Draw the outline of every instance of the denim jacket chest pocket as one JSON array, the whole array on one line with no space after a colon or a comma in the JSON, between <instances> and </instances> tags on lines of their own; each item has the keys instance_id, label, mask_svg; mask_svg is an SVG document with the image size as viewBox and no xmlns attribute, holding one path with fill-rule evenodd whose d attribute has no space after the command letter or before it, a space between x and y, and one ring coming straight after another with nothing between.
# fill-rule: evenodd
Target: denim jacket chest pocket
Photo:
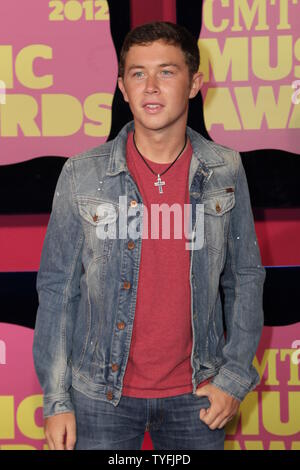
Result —
<instances>
[{"instance_id":1,"label":"denim jacket chest pocket","mask_svg":"<svg viewBox=\"0 0 300 470\"><path fill-rule=\"evenodd\" d=\"M227 235L230 215L232 209L235 205L235 196L233 188L226 188L218 190L206 192L202 201L204 205L204 239L209 251L219 254L222 252Z\"/></svg>"},{"instance_id":2,"label":"denim jacket chest pocket","mask_svg":"<svg viewBox=\"0 0 300 470\"><path fill-rule=\"evenodd\" d=\"M113 241L117 236L117 222L119 210L118 205L109 201L102 200L97 198L93 198L85 196L78 196L78 206L80 215L82 220L82 224L85 236L86 244L87 248L92 256L97 258L108 257L110 256Z\"/></svg>"}]
</instances>

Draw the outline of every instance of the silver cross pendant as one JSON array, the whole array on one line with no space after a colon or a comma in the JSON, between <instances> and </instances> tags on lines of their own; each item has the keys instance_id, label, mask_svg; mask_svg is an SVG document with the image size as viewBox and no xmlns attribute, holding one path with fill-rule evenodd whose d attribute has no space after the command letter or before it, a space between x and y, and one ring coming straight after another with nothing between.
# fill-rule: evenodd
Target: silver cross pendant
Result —
<instances>
[{"instance_id":1,"label":"silver cross pendant","mask_svg":"<svg viewBox=\"0 0 300 470\"><path fill-rule=\"evenodd\" d=\"M165 181L162 181L159 174L157 176L157 180L154 184L154 185L159 187L159 193L163 194L161 193L163 193L162 186L164 186L166 184Z\"/></svg>"}]
</instances>

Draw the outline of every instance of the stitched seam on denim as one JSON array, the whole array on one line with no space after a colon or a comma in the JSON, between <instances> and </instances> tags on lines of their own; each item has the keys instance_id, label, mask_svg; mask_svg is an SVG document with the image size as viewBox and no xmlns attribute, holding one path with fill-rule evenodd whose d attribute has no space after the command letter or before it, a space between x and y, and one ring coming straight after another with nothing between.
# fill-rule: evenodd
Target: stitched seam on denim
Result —
<instances>
[{"instance_id":1,"label":"stitched seam on denim","mask_svg":"<svg viewBox=\"0 0 300 470\"><path fill-rule=\"evenodd\" d=\"M228 230L228 246L229 250L228 251L227 256L230 255L230 268L235 280L235 286L234 290L235 296L233 303L231 319L232 324L234 324L234 319L237 314L238 308L239 293L238 292L239 286L239 282L238 278L236 274L234 258L235 253L233 240L232 233L232 218L230 213L229 227ZM237 188L237 179L236 177L235 187ZM226 321L226 315L225 317L225 323ZM226 342L225 344L224 348L225 346L226 348Z\"/></svg>"},{"instance_id":2,"label":"stitched seam on denim","mask_svg":"<svg viewBox=\"0 0 300 470\"><path fill-rule=\"evenodd\" d=\"M69 291L71 282L74 274L75 268L80 251L82 243L83 237L81 236L78 241L76 246L74 259L73 263L71 267L71 276L68 280L65 287L64 292L64 296L65 300L63 302L62 320L61 321L62 335L61 339L62 343L62 350L65 356L66 365L65 363L65 369L62 373L60 380L60 384L63 389L65 388L65 378L67 373L68 363L67 359L66 340L66 320L67 314L66 309L67 311L68 299L67 301L68 296L67 292Z\"/></svg>"},{"instance_id":3,"label":"stitched seam on denim","mask_svg":"<svg viewBox=\"0 0 300 470\"><path fill-rule=\"evenodd\" d=\"M97 157L95 158L102 157L109 157L110 155L111 150L112 146L112 141L108 142L106 142L99 146L99 148L96 152L97 147L94 148L87 151L82 154L82 153L75 155L72 157L70 157L70 160L75 161L81 160L83 159ZM104 149L101 147L105 146L108 146L108 144L110 144L108 149Z\"/></svg>"},{"instance_id":4,"label":"stitched seam on denim","mask_svg":"<svg viewBox=\"0 0 300 470\"><path fill-rule=\"evenodd\" d=\"M136 273L136 279L133 278L133 282L132 286L130 303L129 308L129 312L133 306L133 299L135 296L135 307L133 317L132 327L131 334L131 338L127 341L125 341L125 349L121 360L124 361L125 354L127 354L127 358L125 366L123 362L124 369L126 369L128 362L130 350L130 346L132 339L132 335L137 302L137 294L138 282L140 270L140 264L138 264L138 261L141 261L141 257L142 243L141 239L138 240L139 248L139 260L137 255L135 256L133 269ZM115 334L112 337L111 345L110 364L112 363L112 349L113 341ZM122 378L118 378L118 381L121 381L121 388L123 387L123 383L125 374L125 371ZM121 289L119 289L118 296L118 301L117 305L119 306L120 299L121 295ZM143 222L144 212L142 212L142 222L141 233L143 229ZM126 273L126 258L124 264L124 270ZM123 252L123 257L127 254L125 250ZM123 271L121 271L121 279L123 276ZM121 267L123 262L124 257L121 261ZM114 326L114 332L115 328L116 322ZM128 332L127 335L128 338ZM126 350L127 346L127 352Z\"/></svg>"},{"instance_id":5,"label":"stitched seam on denim","mask_svg":"<svg viewBox=\"0 0 300 470\"><path fill-rule=\"evenodd\" d=\"M98 392L101 391L105 391L107 387L107 384L103 385L99 384L96 384L92 382L87 378L78 372L73 368L72 371L72 375L73 375L80 380L81 380L87 384L87 385L91 385L96 387L96 391Z\"/></svg>"},{"instance_id":6,"label":"stitched seam on denim","mask_svg":"<svg viewBox=\"0 0 300 470\"><path fill-rule=\"evenodd\" d=\"M224 368L223 370L222 368L222 373L238 383L242 386L248 389L248 388L251 384L250 382L244 381L237 376L237 375L233 373L229 370Z\"/></svg>"},{"instance_id":7,"label":"stitched seam on denim","mask_svg":"<svg viewBox=\"0 0 300 470\"><path fill-rule=\"evenodd\" d=\"M216 156L220 157L224 159L222 154L221 154L217 151L219 150L217 146L215 149L215 147L209 140L205 138L200 134L200 140L210 148L216 155ZM230 150L229 148L228 150ZM196 135L196 132L195 133Z\"/></svg>"},{"instance_id":8,"label":"stitched seam on denim","mask_svg":"<svg viewBox=\"0 0 300 470\"><path fill-rule=\"evenodd\" d=\"M225 387L224 386L219 384L219 381L216 385L212 380L212 384L234 398L239 399L237 400L241 401L241 398L239 398L239 392L235 393L230 390L229 390Z\"/></svg>"},{"instance_id":9,"label":"stitched seam on denim","mask_svg":"<svg viewBox=\"0 0 300 470\"><path fill-rule=\"evenodd\" d=\"M100 152L96 154L90 154L92 155L86 154L79 156L69 157L70 160L74 160L74 162L89 158L107 157L111 156L109 155L111 154L106 152L102 154Z\"/></svg>"},{"instance_id":10,"label":"stitched seam on denim","mask_svg":"<svg viewBox=\"0 0 300 470\"><path fill-rule=\"evenodd\" d=\"M44 402L53 401L54 398L61 399L61 398L70 399L70 395L67 393L58 393L54 394L51 394L43 395Z\"/></svg>"},{"instance_id":11,"label":"stitched seam on denim","mask_svg":"<svg viewBox=\"0 0 300 470\"><path fill-rule=\"evenodd\" d=\"M61 388L65 389L65 379L69 365L68 365L66 345L66 312L68 301L68 290L69 292L71 282L73 278L76 265L78 261L79 254L82 246L83 238L83 234L81 234L77 242L76 247L74 251L74 258L73 263L70 270L69 276L64 289L63 299L63 307L61 323L62 335L61 339L62 343L62 351L65 356L65 369L61 372L60 383ZM72 166L69 159L66 164L66 170L68 171L70 166L71 172L71 178L69 177L71 181L71 203L73 207L77 205L74 202L74 187L73 189L74 182L73 177ZM78 206L77 212L79 216Z\"/></svg>"}]
</instances>

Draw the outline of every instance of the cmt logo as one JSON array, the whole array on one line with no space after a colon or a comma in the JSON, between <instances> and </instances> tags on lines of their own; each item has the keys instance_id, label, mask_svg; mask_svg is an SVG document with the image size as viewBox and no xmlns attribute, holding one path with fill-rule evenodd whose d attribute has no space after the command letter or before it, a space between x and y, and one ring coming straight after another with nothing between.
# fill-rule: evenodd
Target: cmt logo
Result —
<instances>
[{"instance_id":1,"label":"cmt logo","mask_svg":"<svg viewBox=\"0 0 300 470\"><path fill-rule=\"evenodd\" d=\"M0 80L0 104L6 104L6 86L4 81Z\"/></svg>"},{"instance_id":2,"label":"cmt logo","mask_svg":"<svg viewBox=\"0 0 300 470\"><path fill-rule=\"evenodd\" d=\"M300 103L300 99L298 99L298 94L300 97L300 80L296 80L294 81L293 81L291 86L292 86L293 89L297 89L296 90L292 95L292 100L293 104L298 104Z\"/></svg>"},{"instance_id":3,"label":"cmt logo","mask_svg":"<svg viewBox=\"0 0 300 470\"><path fill-rule=\"evenodd\" d=\"M0 340L0 365L6 365L6 343L2 340Z\"/></svg>"}]
</instances>

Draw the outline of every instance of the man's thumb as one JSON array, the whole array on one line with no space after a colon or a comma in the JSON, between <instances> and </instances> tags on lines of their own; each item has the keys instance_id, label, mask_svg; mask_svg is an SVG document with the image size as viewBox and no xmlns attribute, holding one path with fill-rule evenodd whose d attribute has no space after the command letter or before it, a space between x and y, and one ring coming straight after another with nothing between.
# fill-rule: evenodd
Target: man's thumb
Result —
<instances>
[{"instance_id":1,"label":"man's thumb","mask_svg":"<svg viewBox=\"0 0 300 470\"><path fill-rule=\"evenodd\" d=\"M198 396L208 396L210 395L209 388L206 384L205 386L203 386L196 390L197 397Z\"/></svg>"}]
</instances>

